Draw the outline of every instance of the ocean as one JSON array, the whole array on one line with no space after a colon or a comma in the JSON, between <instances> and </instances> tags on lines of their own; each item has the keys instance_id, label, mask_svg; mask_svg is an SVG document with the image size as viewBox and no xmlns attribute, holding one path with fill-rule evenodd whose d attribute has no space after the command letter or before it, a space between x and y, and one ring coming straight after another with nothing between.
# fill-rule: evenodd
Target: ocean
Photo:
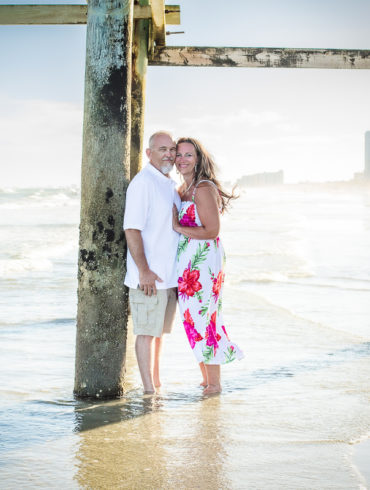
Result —
<instances>
[{"instance_id":1,"label":"ocean","mask_svg":"<svg viewBox=\"0 0 370 490\"><path fill-rule=\"evenodd\" d=\"M1 290L0 349L0 485L2 489L36 488L97 489L362 489L370 487L370 188L366 186L310 184L240 189L240 197L222 219L222 238L227 255L225 288L223 301L225 325L231 338L243 349L246 358L222 367L223 392L220 396L203 398L198 369L177 315L174 332L165 339L162 357L162 390L157 396L143 396L133 351L131 324L127 358L127 391L122 399L98 402L75 400L73 394L78 234L80 196L78 188L0 189L0 286Z\"/></svg>"}]
</instances>

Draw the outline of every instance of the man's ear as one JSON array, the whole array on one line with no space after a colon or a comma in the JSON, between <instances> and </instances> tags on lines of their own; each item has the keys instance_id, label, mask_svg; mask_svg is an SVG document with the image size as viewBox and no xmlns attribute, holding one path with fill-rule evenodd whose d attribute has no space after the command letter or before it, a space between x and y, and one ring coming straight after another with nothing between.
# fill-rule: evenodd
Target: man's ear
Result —
<instances>
[{"instance_id":1,"label":"man's ear","mask_svg":"<svg viewBox=\"0 0 370 490\"><path fill-rule=\"evenodd\" d=\"M144 151L146 151L146 154L149 159L151 154L151 149L149 148L148 148Z\"/></svg>"}]
</instances>

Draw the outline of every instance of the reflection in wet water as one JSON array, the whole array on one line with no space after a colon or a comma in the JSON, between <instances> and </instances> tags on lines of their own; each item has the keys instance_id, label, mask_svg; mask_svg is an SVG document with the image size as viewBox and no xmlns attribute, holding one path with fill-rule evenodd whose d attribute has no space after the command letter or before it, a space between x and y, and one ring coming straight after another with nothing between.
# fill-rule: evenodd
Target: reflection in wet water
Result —
<instances>
[{"instance_id":1,"label":"reflection in wet water","mask_svg":"<svg viewBox=\"0 0 370 490\"><path fill-rule=\"evenodd\" d=\"M78 413L78 425L84 430L80 433L79 446L76 454L77 466L77 471L75 478L80 488L140 488L137 483L141 481L148 489L148 483L153 482L153 488L163 488L165 473L159 469L165 468L164 462L165 454L161 446L158 442L161 437L161 420L154 416L151 405L151 400L147 400L143 405L143 411L140 417L139 410L134 417L132 411L126 419L127 414L120 403L84 410Z\"/></svg>"},{"instance_id":2,"label":"reflection in wet water","mask_svg":"<svg viewBox=\"0 0 370 490\"><path fill-rule=\"evenodd\" d=\"M226 457L227 436L224 432L224 426L221 421L222 415L222 401L220 397L216 397L204 400L193 407L189 414L190 420L187 420L182 433L174 437L170 434L176 433L176 426L179 422L174 419L166 425L167 445L169 457L167 464L168 480L166 488L194 488L215 489L230 488L228 481L228 472L225 467Z\"/></svg>"},{"instance_id":3,"label":"reflection in wet water","mask_svg":"<svg viewBox=\"0 0 370 490\"><path fill-rule=\"evenodd\" d=\"M131 403L123 400L76 408L76 428L80 433L76 458L78 462L75 480L81 488L175 488L227 488L223 466L226 455L224 445L227 440L223 434L224 427L220 422L222 402L219 397L205 399L201 397L180 405L176 413L169 413L165 407L161 396L142 397L141 403L137 398Z\"/></svg>"},{"instance_id":4,"label":"reflection in wet water","mask_svg":"<svg viewBox=\"0 0 370 490\"><path fill-rule=\"evenodd\" d=\"M108 424L114 424L145 415L157 410L163 405L159 396L137 396L131 400L126 397L122 399L109 402L105 402L79 403L75 410L75 432L81 432L98 428L103 425Z\"/></svg>"}]
</instances>

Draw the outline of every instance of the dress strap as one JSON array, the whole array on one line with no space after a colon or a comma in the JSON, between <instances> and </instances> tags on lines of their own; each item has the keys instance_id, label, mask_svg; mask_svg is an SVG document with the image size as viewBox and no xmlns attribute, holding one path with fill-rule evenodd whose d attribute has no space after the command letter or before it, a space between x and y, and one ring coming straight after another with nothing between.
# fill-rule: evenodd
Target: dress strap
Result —
<instances>
[{"instance_id":1,"label":"dress strap","mask_svg":"<svg viewBox=\"0 0 370 490\"><path fill-rule=\"evenodd\" d=\"M205 180L201 180L196 184L195 188L201 183L205 182L209 182L210 183L218 190L217 186L216 185L213 181L204 179Z\"/></svg>"},{"instance_id":2,"label":"dress strap","mask_svg":"<svg viewBox=\"0 0 370 490\"><path fill-rule=\"evenodd\" d=\"M210 183L216 188L217 192L219 192L217 187L215 183L213 181L204 179L202 180L200 180L195 186L193 190L192 197L192 201L195 202L195 195L196 189L200 183L206 182Z\"/></svg>"}]
</instances>

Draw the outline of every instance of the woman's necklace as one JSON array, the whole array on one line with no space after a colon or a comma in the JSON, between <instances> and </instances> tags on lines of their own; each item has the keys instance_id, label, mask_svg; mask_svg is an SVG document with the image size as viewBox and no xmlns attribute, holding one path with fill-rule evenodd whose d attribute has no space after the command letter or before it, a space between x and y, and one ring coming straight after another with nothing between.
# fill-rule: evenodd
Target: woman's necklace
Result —
<instances>
[{"instance_id":1,"label":"woman's necklace","mask_svg":"<svg viewBox=\"0 0 370 490\"><path fill-rule=\"evenodd\" d=\"M195 178L194 177L192 181L185 191L184 194L186 194L190 189L194 183Z\"/></svg>"}]
</instances>

